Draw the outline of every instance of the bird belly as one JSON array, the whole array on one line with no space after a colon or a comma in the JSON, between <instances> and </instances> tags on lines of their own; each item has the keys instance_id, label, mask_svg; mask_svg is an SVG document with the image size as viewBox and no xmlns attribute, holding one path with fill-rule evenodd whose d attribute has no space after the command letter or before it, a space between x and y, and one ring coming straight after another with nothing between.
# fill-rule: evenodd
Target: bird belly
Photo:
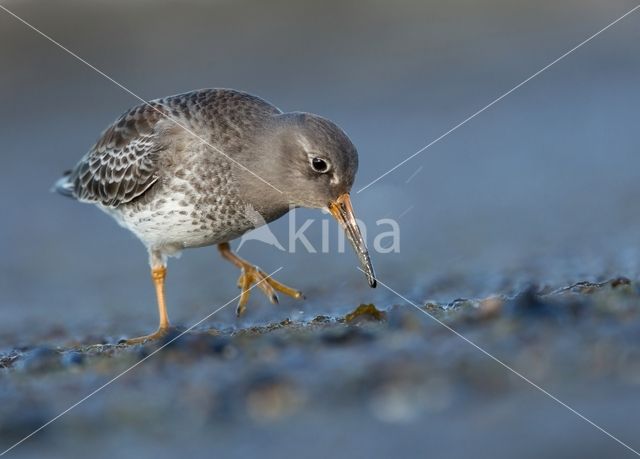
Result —
<instances>
[{"instance_id":1,"label":"bird belly","mask_svg":"<svg viewBox=\"0 0 640 459\"><path fill-rule=\"evenodd\" d=\"M102 208L108 213L122 226L130 230L150 249L162 251L169 255L173 255L185 248L201 247L229 241L234 239L255 227L254 223L243 215L241 203L232 203L225 199L201 200L193 200L189 196L176 193L165 197L146 203L133 203L114 209Z\"/></svg>"}]
</instances>

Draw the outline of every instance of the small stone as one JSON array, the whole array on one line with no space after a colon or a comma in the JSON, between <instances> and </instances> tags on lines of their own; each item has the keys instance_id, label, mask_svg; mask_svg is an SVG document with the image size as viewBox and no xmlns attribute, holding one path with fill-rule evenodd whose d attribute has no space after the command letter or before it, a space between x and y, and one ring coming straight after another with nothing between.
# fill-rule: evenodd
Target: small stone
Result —
<instances>
[{"instance_id":1,"label":"small stone","mask_svg":"<svg viewBox=\"0 0 640 459\"><path fill-rule=\"evenodd\" d=\"M610 281L611 286L612 288L616 288L622 286L630 285L631 283L630 279L629 279L625 277L619 277Z\"/></svg>"},{"instance_id":2,"label":"small stone","mask_svg":"<svg viewBox=\"0 0 640 459\"><path fill-rule=\"evenodd\" d=\"M312 321L312 323L319 324L328 323L332 321L333 320L329 317L324 315L317 315Z\"/></svg>"},{"instance_id":3,"label":"small stone","mask_svg":"<svg viewBox=\"0 0 640 459\"><path fill-rule=\"evenodd\" d=\"M477 319L481 320L485 320L493 318L499 316L502 309L504 305L504 301L501 297L493 296L480 301L477 311Z\"/></svg>"},{"instance_id":4,"label":"small stone","mask_svg":"<svg viewBox=\"0 0 640 459\"><path fill-rule=\"evenodd\" d=\"M531 287L518 295L509 303L510 311L517 316L528 316L542 318L548 318L556 316L558 312L558 308L543 300L538 294L535 288Z\"/></svg>"}]
</instances>

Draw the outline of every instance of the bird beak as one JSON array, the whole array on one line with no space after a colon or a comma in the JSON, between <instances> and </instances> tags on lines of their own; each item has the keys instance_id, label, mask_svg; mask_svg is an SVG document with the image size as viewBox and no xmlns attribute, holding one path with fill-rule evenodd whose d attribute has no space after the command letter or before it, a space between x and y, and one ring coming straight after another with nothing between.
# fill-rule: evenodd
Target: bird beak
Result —
<instances>
[{"instance_id":1,"label":"bird beak","mask_svg":"<svg viewBox=\"0 0 640 459\"><path fill-rule=\"evenodd\" d=\"M360 230L356 222L355 217L351 203L349 193L344 193L338 197L335 201L331 201L328 206L329 211L344 229L359 259L361 266L369 284L372 288L376 287L376 280L369 254Z\"/></svg>"}]
</instances>

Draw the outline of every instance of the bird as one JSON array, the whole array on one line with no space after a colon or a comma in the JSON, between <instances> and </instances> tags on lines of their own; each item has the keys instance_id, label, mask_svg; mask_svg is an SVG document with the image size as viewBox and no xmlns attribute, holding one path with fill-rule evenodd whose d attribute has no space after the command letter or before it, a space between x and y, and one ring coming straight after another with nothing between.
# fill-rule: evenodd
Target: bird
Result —
<instances>
[{"instance_id":1,"label":"bird","mask_svg":"<svg viewBox=\"0 0 640 459\"><path fill-rule=\"evenodd\" d=\"M241 290L236 310L237 317L245 313L250 288L257 286L273 304L278 302L277 292L298 299L304 298L301 292L278 281L231 250L230 242L259 225L274 221L296 207L327 209L343 228L356 253L369 285L375 288L376 280L371 260L351 204L350 193L358 167L357 149L344 131L329 119L306 112L284 112L262 98L238 90L214 88L197 90L144 102L126 111L103 131L96 142L71 170L67 171L54 184L54 191L83 203L94 204L135 235L147 249L158 309L159 323L157 330L150 334L125 340L130 345L166 337L171 328L165 300L165 284L168 258L179 255L185 249L217 245L220 255L241 270L237 285Z\"/></svg>"}]
</instances>

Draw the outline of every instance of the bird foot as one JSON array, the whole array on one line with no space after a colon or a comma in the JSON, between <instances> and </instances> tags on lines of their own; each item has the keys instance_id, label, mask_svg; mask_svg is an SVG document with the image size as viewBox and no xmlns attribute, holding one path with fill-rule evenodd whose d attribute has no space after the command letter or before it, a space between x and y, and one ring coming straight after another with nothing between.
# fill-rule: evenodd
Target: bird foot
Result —
<instances>
[{"instance_id":1,"label":"bird foot","mask_svg":"<svg viewBox=\"0 0 640 459\"><path fill-rule=\"evenodd\" d=\"M134 338L120 340L117 344L134 345L139 344L143 344L149 341L154 341L160 339L164 337L168 334L171 329L168 325L165 327L159 327L157 331L151 334L138 337Z\"/></svg>"},{"instance_id":2,"label":"bird foot","mask_svg":"<svg viewBox=\"0 0 640 459\"><path fill-rule=\"evenodd\" d=\"M278 300L277 291L296 299L304 299L304 295L299 291L281 283L268 275L263 271L257 267L245 262L242 260L241 274L238 280L238 287L242 290L236 311L238 317L242 315L246 309L246 304L249 298L249 290L254 284L266 295L273 304L277 304Z\"/></svg>"}]
</instances>

